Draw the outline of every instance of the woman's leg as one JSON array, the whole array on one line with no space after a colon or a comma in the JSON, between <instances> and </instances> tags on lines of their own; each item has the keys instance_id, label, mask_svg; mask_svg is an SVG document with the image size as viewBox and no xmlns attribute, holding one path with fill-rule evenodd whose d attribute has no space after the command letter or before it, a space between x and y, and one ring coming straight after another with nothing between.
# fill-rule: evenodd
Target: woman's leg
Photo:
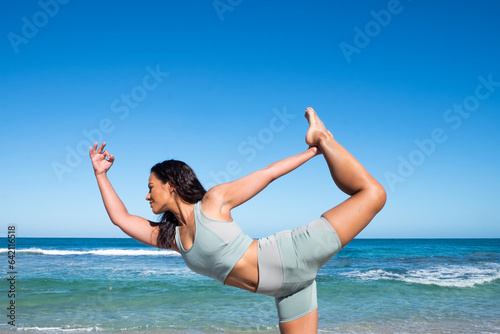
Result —
<instances>
[{"instance_id":1,"label":"woman's leg","mask_svg":"<svg viewBox=\"0 0 500 334\"><path fill-rule=\"evenodd\" d=\"M338 188L350 196L347 200L325 212L322 216L327 219L334 228L339 236L343 247L347 244L359 233L365 228L372 219L384 206L386 199L386 194L384 189L365 169L357 160L334 139L332 135L325 127L315 112L312 108L307 108L305 115L309 123L309 127L306 137L306 143L311 146L315 146L319 148L326 161L333 179Z\"/></svg>"},{"instance_id":2,"label":"woman's leg","mask_svg":"<svg viewBox=\"0 0 500 334\"><path fill-rule=\"evenodd\" d=\"M332 135L325 127L312 108L308 108L305 115L309 122L310 126L306 136L306 143L319 149L325 158L334 181L339 188L351 197L347 200L326 212L322 215L334 228L343 246L350 242L370 221L383 206L385 202L385 192L381 185L364 169L362 165L339 144L334 139ZM280 332L284 334L302 334L317 333L318 327L318 308L296 320L280 323ZM295 293L292 300L287 300L287 303L295 303L304 304L305 301L299 298L304 298L306 290ZM315 288L311 291L316 299L316 292ZM340 248L337 240L337 250Z\"/></svg>"},{"instance_id":3,"label":"woman's leg","mask_svg":"<svg viewBox=\"0 0 500 334\"><path fill-rule=\"evenodd\" d=\"M315 310L308 314L298 319L288 322L283 322L279 324L280 333L285 334L316 334L318 329L318 312L317 307Z\"/></svg>"}]
</instances>

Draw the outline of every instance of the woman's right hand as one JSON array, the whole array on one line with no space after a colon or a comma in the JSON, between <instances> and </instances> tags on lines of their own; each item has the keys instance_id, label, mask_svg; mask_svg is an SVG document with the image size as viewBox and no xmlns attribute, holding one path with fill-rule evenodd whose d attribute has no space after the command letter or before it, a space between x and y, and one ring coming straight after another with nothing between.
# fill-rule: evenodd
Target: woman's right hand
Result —
<instances>
[{"instance_id":1,"label":"woman's right hand","mask_svg":"<svg viewBox=\"0 0 500 334\"><path fill-rule=\"evenodd\" d=\"M115 160L114 156L107 151L103 151L106 144L104 141L98 149L97 147L99 143L95 142L94 146L89 149L89 152L93 167L96 175L101 174L105 174L110 168Z\"/></svg>"}]
</instances>

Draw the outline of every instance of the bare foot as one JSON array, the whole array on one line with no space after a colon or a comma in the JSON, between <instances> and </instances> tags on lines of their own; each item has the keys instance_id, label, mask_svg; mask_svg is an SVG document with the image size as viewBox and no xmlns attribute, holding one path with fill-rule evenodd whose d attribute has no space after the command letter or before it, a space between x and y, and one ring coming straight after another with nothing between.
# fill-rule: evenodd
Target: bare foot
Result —
<instances>
[{"instance_id":1,"label":"bare foot","mask_svg":"<svg viewBox=\"0 0 500 334\"><path fill-rule=\"evenodd\" d=\"M309 123L309 128L306 134L306 143L310 146L315 146L319 147L320 143L324 140L329 138L333 138L332 134L326 129L323 123L319 118L316 113L313 109L309 107L305 112L305 116Z\"/></svg>"}]
</instances>

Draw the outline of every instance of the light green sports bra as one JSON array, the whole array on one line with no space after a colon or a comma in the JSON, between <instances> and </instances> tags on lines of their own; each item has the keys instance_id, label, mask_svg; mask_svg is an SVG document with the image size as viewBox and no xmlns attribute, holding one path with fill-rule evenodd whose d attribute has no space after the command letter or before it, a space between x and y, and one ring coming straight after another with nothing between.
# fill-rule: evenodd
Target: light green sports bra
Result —
<instances>
[{"instance_id":1,"label":"light green sports bra","mask_svg":"<svg viewBox=\"0 0 500 334\"><path fill-rule=\"evenodd\" d=\"M201 208L201 200L194 205L195 228L196 228L194 241L192 247L186 251L183 247L180 238L178 227L176 227L175 239L180 252L187 266L196 273L204 275L224 283L227 276L252 243L253 239L243 233L241 229L236 223L217 220L207 217L203 212Z\"/></svg>"}]
</instances>

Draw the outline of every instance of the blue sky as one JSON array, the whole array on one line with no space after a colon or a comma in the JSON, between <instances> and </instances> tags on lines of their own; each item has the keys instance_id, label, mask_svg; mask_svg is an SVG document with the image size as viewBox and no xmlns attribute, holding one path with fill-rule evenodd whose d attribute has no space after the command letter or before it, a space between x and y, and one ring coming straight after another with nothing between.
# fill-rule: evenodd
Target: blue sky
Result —
<instances>
[{"instance_id":1,"label":"blue sky","mask_svg":"<svg viewBox=\"0 0 500 334\"><path fill-rule=\"evenodd\" d=\"M87 152L90 140L104 140L117 159L108 176L130 212L155 220L145 199L150 166L171 157L188 162L206 187L231 179L235 179L306 148L304 137L307 125L302 112L311 105L334 135L385 187L388 194L388 204L359 237L374 238L421 237L500 237L499 195L500 135L500 44L499 4L495 1L291 1L109 1L47 0L4 2L0 22L0 148L2 157L0 167L1 219L3 228L16 223L18 237L122 237L126 235L110 223L102 204ZM346 198L332 183L324 159L318 156L299 169L272 184L258 196L235 210L233 216L250 236L259 237L307 223Z\"/></svg>"}]
</instances>

